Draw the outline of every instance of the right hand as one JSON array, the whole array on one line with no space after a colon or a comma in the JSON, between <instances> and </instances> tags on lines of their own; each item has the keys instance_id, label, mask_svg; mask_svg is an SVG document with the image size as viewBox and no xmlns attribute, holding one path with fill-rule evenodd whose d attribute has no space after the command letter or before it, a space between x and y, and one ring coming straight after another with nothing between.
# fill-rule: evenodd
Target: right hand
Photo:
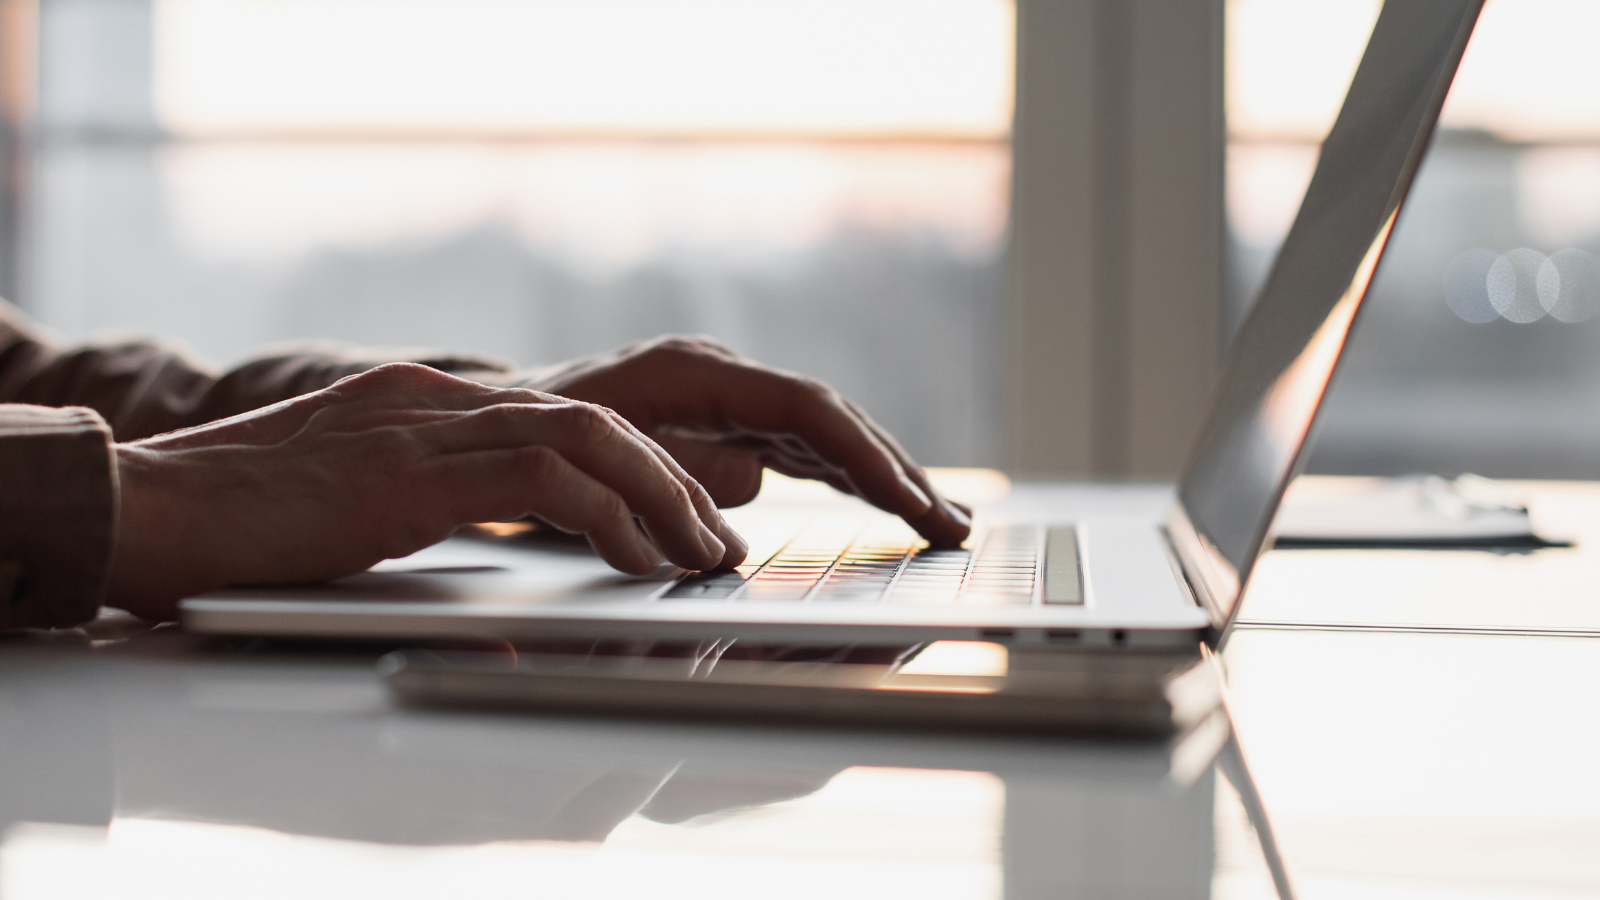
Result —
<instances>
[{"instance_id":1,"label":"right hand","mask_svg":"<svg viewBox=\"0 0 1600 900\"><path fill-rule=\"evenodd\" d=\"M631 345L614 352L572 362L544 372L520 374L523 386L600 404L614 410L664 448L705 487L720 506L736 506L754 499L761 484L763 466L793 477L817 479L901 517L934 546L957 547L970 536L970 510L941 497L923 470L865 411L820 381L755 363L709 337L668 336Z\"/></svg>"},{"instance_id":2,"label":"right hand","mask_svg":"<svg viewBox=\"0 0 1600 900\"><path fill-rule=\"evenodd\" d=\"M604 560L625 573L643 575L665 560L692 570L738 565L748 547L721 517L707 492L655 443L609 409L530 390L489 388L422 366L398 362L347 378L326 389L232 418L116 447L121 500L107 603L147 618L171 618L179 598L228 585L312 582L360 572L385 559L404 556L442 540L461 524L535 516L566 532L584 534Z\"/></svg>"}]
</instances>

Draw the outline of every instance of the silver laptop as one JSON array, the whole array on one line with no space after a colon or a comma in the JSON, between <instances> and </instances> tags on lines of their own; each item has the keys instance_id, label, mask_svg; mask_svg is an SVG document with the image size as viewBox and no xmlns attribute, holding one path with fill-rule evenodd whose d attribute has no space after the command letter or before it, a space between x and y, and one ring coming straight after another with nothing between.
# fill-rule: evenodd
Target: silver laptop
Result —
<instances>
[{"instance_id":1,"label":"silver laptop","mask_svg":"<svg viewBox=\"0 0 1600 900\"><path fill-rule=\"evenodd\" d=\"M236 588L191 598L181 604L184 627L199 633L330 638L410 639L459 637L688 639L733 638L786 642L900 642L972 640L1136 648L1187 647L1224 638L1285 490L1303 458L1307 437L1419 164L1483 0L1387 0L1295 220L1256 306L1235 340L1166 521L1091 516L979 522L964 549L929 550L901 523L885 515L756 515L739 521L752 541L751 558L735 572L687 573L668 567L645 579L621 576L585 549L532 539L488 540L457 537L413 555L325 585L287 588Z\"/></svg>"}]
</instances>

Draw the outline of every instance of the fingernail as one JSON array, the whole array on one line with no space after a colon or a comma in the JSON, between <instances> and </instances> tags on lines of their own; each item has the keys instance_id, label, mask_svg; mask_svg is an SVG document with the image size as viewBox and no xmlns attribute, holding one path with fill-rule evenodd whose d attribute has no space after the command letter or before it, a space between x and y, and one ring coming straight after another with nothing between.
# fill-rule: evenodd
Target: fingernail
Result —
<instances>
[{"instance_id":1,"label":"fingernail","mask_svg":"<svg viewBox=\"0 0 1600 900\"><path fill-rule=\"evenodd\" d=\"M932 508L933 504L927 493L905 474L899 474L899 480L903 487L916 498L921 507L916 512L925 512Z\"/></svg>"},{"instance_id":2,"label":"fingernail","mask_svg":"<svg viewBox=\"0 0 1600 900\"><path fill-rule=\"evenodd\" d=\"M701 542L709 556L713 558L712 566L719 564L726 554L726 546L705 523L701 522L699 526L699 534Z\"/></svg>"}]
</instances>

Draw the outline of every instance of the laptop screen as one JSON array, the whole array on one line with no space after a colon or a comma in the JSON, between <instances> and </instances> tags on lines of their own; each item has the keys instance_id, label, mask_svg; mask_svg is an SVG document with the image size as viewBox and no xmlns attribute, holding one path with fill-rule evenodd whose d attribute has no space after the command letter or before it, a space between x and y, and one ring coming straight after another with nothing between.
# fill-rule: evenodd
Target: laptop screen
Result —
<instances>
[{"instance_id":1,"label":"laptop screen","mask_svg":"<svg viewBox=\"0 0 1600 900\"><path fill-rule=\"evenodd\" d=\"M1302 460L1308 434L1397 215L1424 152L1483 0L1386 0L1338 117L1328 136L1300 210L1260 296L1235 339L1179 486L1179 505L1167 527L1190 582L1218 629L1230 622L1248 574L1263 549L1275 510Z\"/></svg>"}]
</instances>

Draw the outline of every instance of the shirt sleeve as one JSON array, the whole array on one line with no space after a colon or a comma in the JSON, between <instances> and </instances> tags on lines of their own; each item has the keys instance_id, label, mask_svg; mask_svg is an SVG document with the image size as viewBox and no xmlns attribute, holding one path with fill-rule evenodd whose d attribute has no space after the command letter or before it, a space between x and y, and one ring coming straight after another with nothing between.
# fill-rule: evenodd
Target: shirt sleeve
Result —
<instances>
[{"instance_id":1,"label":"shirt sleeve","mask_svg":"<svg viewBox=\"0 0 1600 900\"><path fill-rule=\"evenodd\" d=\"M69 627L94 618L103 594L114 536L117 490L109 427L96 412L79 406L59 409L0 403L0 629Z\"/></svg>"},{"instance_id":2,"label":"shirt sleeve","mask_svg":"<svg viewBox=\"0 0 1600 900\"><path fill-rule=\"evenodd\" d=\"M207 366L176 347L149 340L105 341L65 347L0 299L0 629L73 626L95 616L104 591L115 535L117 492L113 441L130 441L231 416L320 389L345 377L387 362L409 361L472 378L499 379L512 371L509 365L479 357L410 350L375 351L330 342L282 348L223 372Z\"/></svg>"}]
</instances>

